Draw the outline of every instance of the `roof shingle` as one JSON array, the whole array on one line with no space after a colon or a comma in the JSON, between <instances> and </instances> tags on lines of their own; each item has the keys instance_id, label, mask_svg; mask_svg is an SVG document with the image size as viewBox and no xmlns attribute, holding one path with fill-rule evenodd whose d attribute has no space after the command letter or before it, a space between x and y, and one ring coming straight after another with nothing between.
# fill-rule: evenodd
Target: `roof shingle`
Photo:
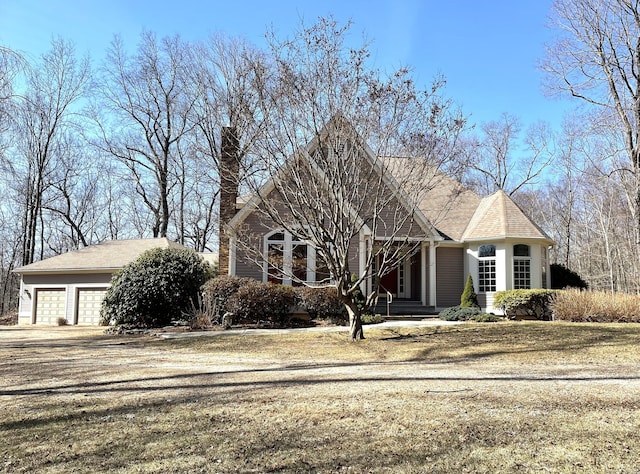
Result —
<instances>
[{"instance_id":1,"label":"roof shingle","mask_svg":"<svg viewBox=\"0 0 640 474\"><path fill-rule=\"evenodd\" d=\"M154 238L152 239L117 240L107 241L46 259L15 269L15 273L65 273L82 272L91 273L116 271L137 258L145 251L157 248L177 248L181 249L185 247L166 238Z\"/></svg>"}]
</instances>

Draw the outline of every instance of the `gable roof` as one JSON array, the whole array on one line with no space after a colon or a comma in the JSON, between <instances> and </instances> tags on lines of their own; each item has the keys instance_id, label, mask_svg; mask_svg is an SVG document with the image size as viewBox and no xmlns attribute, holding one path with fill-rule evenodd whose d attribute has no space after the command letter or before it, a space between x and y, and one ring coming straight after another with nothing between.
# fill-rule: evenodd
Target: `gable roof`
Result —
<instances>
[{"instance_id":1,"label":"gable roof","mask_svg":"<svg viewBox=\"0 0 640 474\"><path fill-rule=\"evenodd\" d=\"M482 199L462 236L462 240L482 240L500 238L540 239L552 243L552 239L526 215L522 209L502 190L498 191Z\"/></svg>"},{"instance_id":2,"label":"gable roof","mask_svg":"<svg viewBox=\"0 0 640 474\"><path fill-rule=\"evenodd\" d=\"M321 141L331 134L331 125L339 124L347 127L362 151L362 157L369 160L374 168L381 176L385 185L391 190L395 197L413 217L418 225L425 233L433 238L440 239L438 232L419 209L415 207L401 186L399 186L393 173L386 173L386 166L383 159L377 158L366 142L362 139L351 124L345 118L338 114L332 118L314 138L301 151L288 159L304 159L320 146ZM235 214L228 224L229 228L234 229L252 212L257 208L264 198L276 189L276 177L272 176L258 191L249 198L243 196L236 198L236 208L240 210ZM323 171L316 166L312 166L311 170L322 175ZM366 223L362 222L364 228L367 229ZM349 208L349 212L356 212ZM359 220L362 216L356 216Z\"/></svg>"},{"instance_id":3,"label":"gable roof","mask_svg":"<svg viewBox=\"0 0 640 474\"><path fill-rule=\"evenodd\" d=\"M120 269L137 258L145 251L157 248L173 248L184 249L185 247L166 238L155 238L151 239L113 240L72 251L17 268L13 271L19 274L36 273L110 273Z\"/></svg>"}]
</instances>

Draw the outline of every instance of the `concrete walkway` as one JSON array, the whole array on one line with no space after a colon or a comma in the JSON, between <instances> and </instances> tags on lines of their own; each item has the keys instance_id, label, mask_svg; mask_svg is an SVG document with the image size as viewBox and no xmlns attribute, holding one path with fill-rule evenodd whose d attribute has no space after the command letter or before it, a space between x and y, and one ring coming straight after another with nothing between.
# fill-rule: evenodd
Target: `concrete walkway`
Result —
<instances>
[{"instance_id":1,"label":"concrete walkway","mask_svg":"<svg viewBox=\"0 0 640 474\"><path fill-rule=\"evenodd\" d=\"M164 339L170 339L230 335L261 335L288 334L306 332L349 332L349 326L317 326L319 327L276 329L234 329L219 331L198 331L167 333L161 333L157 335ZM411 328L416 327L439 326L446 326L464 323L460 321L447 321L431 318L420 320L392 320L377 324L365 325L365 331L368 329L381 329L397 327L404 327Z\"/></svg>"}]
</instances>

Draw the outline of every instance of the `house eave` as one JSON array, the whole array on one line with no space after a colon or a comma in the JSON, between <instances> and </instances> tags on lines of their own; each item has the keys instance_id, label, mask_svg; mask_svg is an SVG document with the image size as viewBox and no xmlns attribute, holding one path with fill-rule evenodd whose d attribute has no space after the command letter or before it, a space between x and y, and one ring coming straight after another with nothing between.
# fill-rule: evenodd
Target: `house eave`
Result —
<instances>
[{"instance_id":1,"label":"house eave","mask_svg":"<svg viewBox=\"0 0 640 474\"><path fill-rule=\"evenodd\" d=\"M496 236L490 236L474 238L465 238L461 241L464 243L471 243L484 242L493 241L491 242L500 241L516 241L514 240L523 241L540 242L544 242L552 246L556 244L553 240L543 237L539 237L516 235L510 235L506 236L502 235L498 235Z\"/></svg>"},{"instance_id":2,"label":"house eave","mask_svg":"<svg viewBox=\"0 0 640 474\"><path fill-rule=\"evenodd\" d=\"M121 269L123 267L96 267L92 268L67 268L45 269L23 269L19 268L12 270L12 272L21 275L45 275L68 274L100 274L113 273Z\"/></svg>"}]
</instances>

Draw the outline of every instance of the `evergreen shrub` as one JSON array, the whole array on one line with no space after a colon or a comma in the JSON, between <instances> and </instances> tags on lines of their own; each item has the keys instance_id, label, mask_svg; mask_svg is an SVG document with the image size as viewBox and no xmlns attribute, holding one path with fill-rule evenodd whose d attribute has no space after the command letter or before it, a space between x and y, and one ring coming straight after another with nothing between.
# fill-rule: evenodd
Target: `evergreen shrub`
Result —
<instances>
[{"instance_id":1,"label":"evergreen shrub","mask_svg":"<svg viewBox=\"0 0 640 474\"><path fill-rule=\"evenodd\" d=\"M198 299L200 288L210 275L210 267L196 252L186 249L167 248L146 251L138 259L124 267L112 277L111 286L107 291L101 309L101 324L129 325L133 327L145 328L166 326L173 320L178 320Z\"/></svg>"},{"instance_id":2,"label":"evergreen shrub","mask_svg":"<svg viewBox=\"0 0 640 474\"><path fill-rule=\"evenodd\" d=\"M551 303L556 292L555 290L541 289L520 289L516 290L509 290L496 292L494 296L494 307L500 307L503 311L506 317L514 319L518 317L532 317L542 320L552 320L552 314Z\"/></svg>"},{"instance_id":3,"label":"evergreen shrub","mask_svg":"<svg viewBox=\"0 0 640 474\"><path fill-rule=\"evenodd\" d=\"M291 287L278 284L260 282L253 280L240 287L228 298L226 305L226 309L233 314L234 320L254 323L267 322L274 326L284 327L289 324L291 317L290 311L295 303L295 293Z\"/></svg>"},{"instance_id":4,"label":"evergreen shrub","mask_svg":"<svg viewBox=\"0 0 640 474\"><path fill-rule=\"evenodd\" d=\"M450 321L465 321L482 314L481 309L477 307L473 307L453 306L455 307L450 307L443 310L439 313L439 318L443 320Z\"/></svg>"},{"instance_id":5,"label":"evergreen shrub","mask_svg":"<svg viewBox=\"0 0 640 474\"><path fill-rule=\"evenodd\" d=\"M313 319L325 319L335 323L341 323L348 321L348 317L345 305L338 297L336 288L312 288L303 286L295 289L296 294L299 304L309 315Z\"/></svg>"}]
</instances>

